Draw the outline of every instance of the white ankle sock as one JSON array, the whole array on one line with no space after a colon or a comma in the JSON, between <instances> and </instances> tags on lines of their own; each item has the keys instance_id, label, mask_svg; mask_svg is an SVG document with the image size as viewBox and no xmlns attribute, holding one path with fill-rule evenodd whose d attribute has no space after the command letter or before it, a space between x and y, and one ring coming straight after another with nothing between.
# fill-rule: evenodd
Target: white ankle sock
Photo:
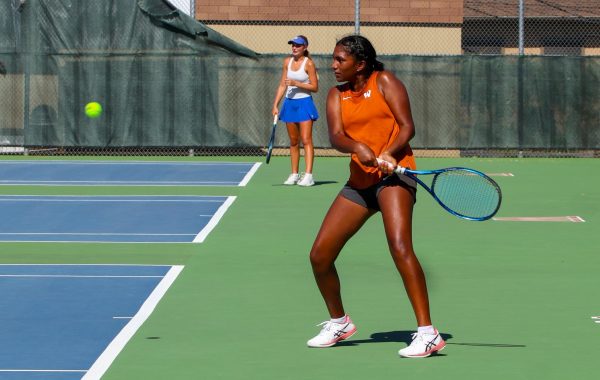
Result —
<instances>
[{"instance_id":1,"label":"white ankle sock","mask_svg":"<svg viewBox=\"0 0 600 380\"><path fill-rule=\"evenodd\" d=\"M419 326L418 329L418 333L434 334L435 332L435 330L432 325L428 325L430 326Z\"/></svg>"},{"instance_id":2,"label":"white ankle sock","mask_svg":"<svg viewBox=\"0 0 600 380\"><path fill-rule=\"evenodd\" d=\"M346 319L346 315L342 316L344 317L336 318L331 318L330 321L334 323L343 323Z\"/></svg>"}]
</instances>

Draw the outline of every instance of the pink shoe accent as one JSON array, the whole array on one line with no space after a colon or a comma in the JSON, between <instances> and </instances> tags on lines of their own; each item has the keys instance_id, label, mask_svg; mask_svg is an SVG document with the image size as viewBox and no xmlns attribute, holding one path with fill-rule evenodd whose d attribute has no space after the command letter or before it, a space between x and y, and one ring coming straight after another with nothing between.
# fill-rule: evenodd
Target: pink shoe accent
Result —
<instances>
[{"instance_id":1,"label":"pink shoe accent","mask_svg":"<svg viewBox=\"0 0 600 380\"><path fill-rule=\"evenodd\" d=\"M357 330L356 327L352 330L347 332L338 339L337 341L345 340L345 339L349 338L356 333Z\"/></svg>"},{"instance_id":2,"label":"pink shoe accent","mask_svg":"<svg viewBox=\"0 0 600 380\"><path fill-rule=\"evenodd\" d=\"M346 339L349 338L357 332L356 326L353 330L349 331L344 334L340 336L335 338L324 345L322 346L325 347L329 347L334 345L338 342Z\"/></svg>"},{"instance_id":3,"label":"pink shoe accent","mask_svg":"<svg viewBox=\"0 0 600 380\"><path fill-rule=\"evenodd\" d=\"M428 357L432 354L436 352L440 351L444 349L446 345L446 343L440 335L440 342L436 345L432 347L428 350L421 354L404 356L404 357L411 358L423 358ZM437 329L436 328L435 333L435 334L439 335L439 333Z\"/></svg>"},{"instance_id":4,"label":"pink shoe accent","mask_svg":"<svg viewBox=\"0 0 600 380\"><path fill-rule=\"evenodd\" d=\"M429 350L423 355L421 356L425 357L429 356L434 353L440 351L444 349L446 344L444 340L440 340L442 341L440 343Z\"/></svg>"}]
</instances>

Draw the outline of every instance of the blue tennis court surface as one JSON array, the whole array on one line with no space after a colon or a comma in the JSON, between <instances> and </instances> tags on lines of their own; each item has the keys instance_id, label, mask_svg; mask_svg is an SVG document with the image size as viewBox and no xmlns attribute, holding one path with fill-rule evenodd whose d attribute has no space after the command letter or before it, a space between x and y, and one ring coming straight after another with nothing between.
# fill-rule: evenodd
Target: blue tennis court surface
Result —
<instances>
[{"instance_id":1,"label":"blue tennis court surface","mask_svg":"<svg viewBox=\"0 0 600 380\"><path fill-rule=\"evenodd\" d=\"M0 161L0 185L80 185L165 186L245 186L259 167L261 163L211 162L161 162L139 161L84 161L33 160L29 161Z\"/></svg>"},{"instance_id":2,"label":"blue tennis court surface","mask_svg":"<svg viewBox=\"0 0 600 380\"><path fill-rule=\"evenodd\" d=\"M221 196L38 196L0 195L0 241L75 242L146 242L179 243L202 242L217 224L236 197Z\"/></svg>"},{"instance_id":3,"label":"blue tennis court surface","mask_svg":"<svg viewBox=\"0 0 600 380\"><path fill-rule=\"evenodd\" d=\"M184 267L178 266L96 265L0 265L0 337L0 379L63 379L100 378L121 350L151 313Z\"/></svg>"}]
</instances>

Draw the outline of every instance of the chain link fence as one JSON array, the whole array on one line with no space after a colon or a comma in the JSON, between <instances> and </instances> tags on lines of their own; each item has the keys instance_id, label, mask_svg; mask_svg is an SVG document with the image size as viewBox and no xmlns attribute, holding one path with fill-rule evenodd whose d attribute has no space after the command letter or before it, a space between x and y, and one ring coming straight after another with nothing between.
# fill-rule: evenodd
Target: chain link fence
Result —
<instances>
[{"instance_id":1,"label":"chain link fence","mask_svg":"<svg viewBox=\"0 0 600 380\"><path fill-rule=\"evenodd\" d=\"M600 56L600 2L596 0L512 0L487 1L479 0L464 0L464 20L462 26L462 48L465 54L518 54L552 56Z\"/></svg>"},{"instance_id":2,"label":"chain link fence","mask_svg":"<svg viewBox=\"0 0 600 380\"><path fill-rule=\"evenodd\" d=\"M0 98L0 154L115 155L263 155L270 130L270 110L284 59L289 53L288 39L299 33L309 36L311 52L320 74L320 91L314 95L321 118L315 125L313 135L317 155L336 155L329 145L325 120L325 97L328 89L336 84L329 72L331 50L338 38L358 31L373 41L382 61L403 80L409 91L418 136L411 143L418 156L551 156L598 157L600 149L600 17L598 0L564 1L535 0L463 1L460 22L408 22L376 21L373 15L365 15L360 1L347 0L347 7L338 6L334 21L279 20L276 16L269 20L201 19L202 23L220 34L219 43L231 41L260 54L256 57L212 57L208 47L217 48L216 42L201 51L188 48L199 38L172 27L177 19L188 27L194 20L174 15L174 6L187 16L197 14L209 2L201 0L137 0L141 4L165 7L165 25L147 23L142 16L131 16L137 27L143 23L145 29L126 28L117 32L100 16L92 22L79 22L82 36L76 48L25 50L26 43L55 39L62 44L61 33L51 22L64 22L66 16L45 0L12 0L0 3L5 39L0 40L0 59L7 73L0 72L0 92L11 95ZM86 101L101 99L106 109L103 119L89 121L81 112ZM94 14L111 7L89 0L79 0L80 13ZM278 128L275 155L288 155L286 128ZM166 29L175 36L158 50L153 47ZM119 48L102 41L102 37L119 39ZM45 13L33 13L34 6L46 5ZM119 11L130 13L133 4ZM44 26L44 33L31 28ZM107 28L108 34L93 32ZM124 44L139 40L137 46Z\"/></svg>"},{"instance_id":3,"label":"chain link fence","mask_svg":"<svg viewBox=\"0 0 600 380\"><path fill-rule=\"evenodd\" d=\"M195 18L195 16L196 0L170 0L171 4L172 4L178 9L182 11L187 15L193 17L191 18Z\"/></svg>"}]
</instances>

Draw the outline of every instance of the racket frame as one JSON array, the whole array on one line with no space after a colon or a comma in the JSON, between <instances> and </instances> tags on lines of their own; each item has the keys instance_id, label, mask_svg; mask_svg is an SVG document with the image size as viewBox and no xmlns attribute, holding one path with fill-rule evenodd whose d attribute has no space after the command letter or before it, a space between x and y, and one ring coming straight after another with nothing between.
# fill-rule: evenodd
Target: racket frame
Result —
<instances>
[{"instance_id":1,"label":"racket frame","mask_svg":"<svg viewBox=\"0 0 600 380\"><path fill-rule=\"evenodd\" d=\"M502 195L500 187L495 181L485 174L474 169L462 167L453 167L431 170L413 170L398 165L394 170L394 173L406 175L410 178L413 179L423 187L438 203L444 209L451 214L460 218L472 221L483 221L491 219L499 210L502 200ZM443 203L435 193L435 189L430 188L428 185L418 178L418 175L434 175L434 180L431 182L435 184L435 176L448 171L455 171L458 170L464 171L480 176L487 180L487 181L496 188L499 199L495 209L488 215L479 218L461 214L453 210ZM378 159L379 163L383 160Z\"/></svg>"},{"instance_id":2,"label":"racket frame","mask_svg":"<svg viewBox=\"0 0 600 380\"><path fill-rule=\"evenodd\" d=\"M275 133L278 120L278 114L275 114L273 118L273 123L270 137L269 142L267 149L266 160L266 164L269 164L272 152L275 137Z\"/></svg>"}]
</instances>

